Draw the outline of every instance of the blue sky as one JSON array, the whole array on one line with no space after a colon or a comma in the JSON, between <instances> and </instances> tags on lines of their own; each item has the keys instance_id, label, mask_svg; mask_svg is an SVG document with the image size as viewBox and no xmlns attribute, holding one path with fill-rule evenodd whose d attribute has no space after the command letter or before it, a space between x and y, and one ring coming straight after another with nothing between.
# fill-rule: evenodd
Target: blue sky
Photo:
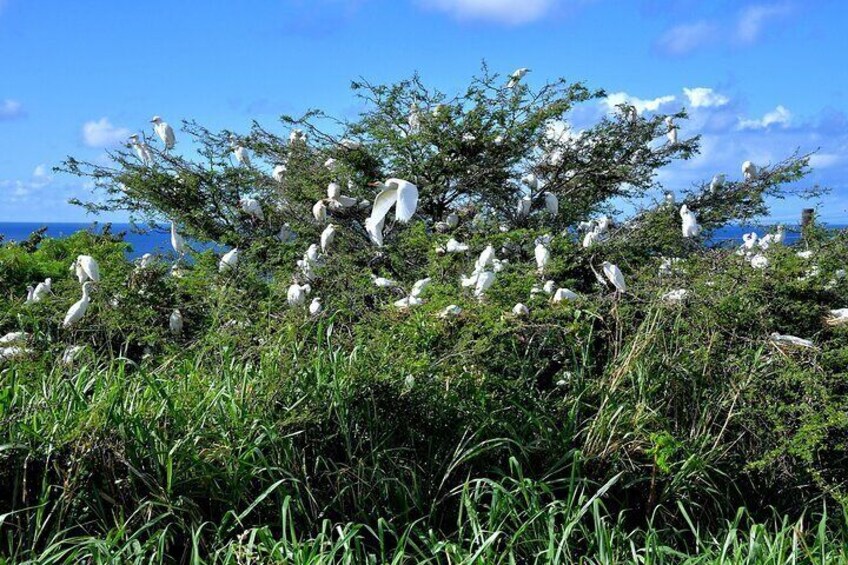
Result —
<instances>
[{"instance_id":1,"label":"blue sky","mask_svg":"<svg viewBox=\"0 0 848 565\"><path fill-rule=\"evenodd\" d=\"M349 89L350 80L362 76L374 82L394 81L419 70L426 82L448 92L462 87L485 59L492 69L505 73L526 65L531 83L561 76L607 90L613 103L627 98L649 112L688 109L693 118L681 127L681 135L703 134L703 156L661 171L660 179L675 190L722 170L738 177L741 161L773 162L797 149L821 151L813 160L817 170L809 180L834 189L821 204L821 215L828 221L848 221L848 54L848 2L837 0L716 1L676 0L268 0L261 2L219 2L0 0L0 221L71 221L93 219L65 201L89 193L81 181L50 172L67 155L96 161L133 131L149 128L149 118L157 113L173 124L187 117L210 127L247 131L253 118L272 128L278 115L318 107L338 116L351 116L357 104ZM774 206L775 219L796 220L802 202L788 201ZM601 103L582 110L577 120L601 114L606 108Z\"/></svg>"}]
</instances>

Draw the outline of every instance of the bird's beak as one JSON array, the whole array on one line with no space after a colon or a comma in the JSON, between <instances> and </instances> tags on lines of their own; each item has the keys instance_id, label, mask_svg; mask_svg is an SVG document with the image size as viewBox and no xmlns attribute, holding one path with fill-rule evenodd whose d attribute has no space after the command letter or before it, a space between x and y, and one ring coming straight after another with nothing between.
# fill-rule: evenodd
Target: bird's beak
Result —
<instances>
[{"instance_id":1,"label":"bird's beak","mask_svg":"<svg viewBox=\"0 0 848 565\"><path fill-rule=\"evenodd\" d=\"M382 186L382 183L378 181L376 181L369 183L368 186L374 187L378 187Z\"/></svg>"}]
</instances>

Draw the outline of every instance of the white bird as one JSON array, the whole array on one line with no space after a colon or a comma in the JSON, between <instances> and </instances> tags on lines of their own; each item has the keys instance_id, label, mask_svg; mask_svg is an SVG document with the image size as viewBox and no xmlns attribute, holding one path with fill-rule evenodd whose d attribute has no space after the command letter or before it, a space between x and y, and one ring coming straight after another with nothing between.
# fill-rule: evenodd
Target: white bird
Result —
<instances>
[{"instance_id":1,"label":"white bird","mask_svg":"<svg viewBox=\"0 0 848 565\"><path fill-rule=\"evenodd\" d=\"M476 136L469 132L467 132L463 134L462 139L463 142L470 143L474 141L476 141Z\"/></svg>"},{"instance_id":2,"label":"white bird","mask_svg":"<svg viewBox=\"0 0 848 565\"><path fill-rule=\"evenodd\" d=\"M544 192L546 210L554 217L558 215L559 205L558 197L554 193L548 192Z\"/></svg>"},{"instance_id":3,"label":"white bird","mask_svg":"<svg viewBox=\"0 0 848 565\"><path fill-rule=\"evenodd\" d=\"M238 266L240 252L237 247L232 249L223 255L219 262L219 272L223 273L228 270L233 270Z\"/></svg>"},{"instance_id":4,"label":"white bird","mask_svg":"<svg viewBox=\"0 0 848 565\"><path fill-rule=\"evenodd\" d=\"M445 219L446 223L450 229L455 229L458 225L459 221L459 217L456 213L451 212Z\"/></svg>"},{"instance_id":5,"label":"white bird","mask_svg":"<svg viewBox=\"0 0 848 565\"><path fill-rule=\"evenodd\" d=\"M92 257L88 255L79 255L77 258L75 263L77 276L80 283L82 283L89 279L95 282L99 282L100 280L99 266L96 260Z\"/></svg>"},{"instance_id":6,"label":"white bird","mask_svg":"<svg viewBox=\"0 0 848 565\"><path fill-rule=\"evenodd\" d=\"M531 173L527 173L521 177L521 182L525 185L532 190L535 190L539 188L539 181L535 174Z\"/></svg>"},{"instance_id":7,"label":"white bird","mask_svg":"<svg viewBox=\"0 0 848 565\"><path fill-rule=\"evenodd\" d=\"M136 133L130 136L130 143L135 153L145 166L149 166L153 160L153 156L148 145L146 143L139 141L139 137Z\"/></svg>"},{"instance_id":8,"label":"white bird","mask_svg":"<svg viewBox=\"0 0 848 565\"><path fill-rule=\"evenodd\" d=\"M661 262L659 269L659 275L662 276L667 275L671 275L674 273L675 269L674 265L682 260L681 258L672 258L662 257Z\"/></svg>"},{"instance_id":9,"label":"white bird","mask_svg":"<svg viewBox=\"0 0 848 565\"><path fill-rule=\"evenodd\" d=\"M667 292L660 297L662 301L668 303L680 303L685 299L688 294L688 290L684 289L678 289Z\"/></svg>"},{"instance_id":10,"label":"white bird","mask_svg":"<svg viewBox=\"0 0 848 565\"><path fill-rule=\"evenodd\" d=\"M523 196L518 202L516 212L518 218L522 219L527 217L530 213L532 204L532 200L530 196Z\"/></svg>"},{"instance_id":11,"label":"white bird","mask_svg":"<svg viewBox=\"0 0 848 565\"><path fill-rule=\"evenodd\" d=\"M462 253L468 251L469 245L460 242L454 238L450 238L446 244L445 248L446 252L451 253Z\"/></svg>"},{"instance_id":12,"label":"white bird","mask_svg":"<svg viewBox=\"0 0 848 565\"><path fill-rule=\"evenodd\" d=\"M322 311L322 307L321 298L315 297L310 304L309 308L309 312L310 316L316 316Z\"/></svg>"},{"instance_id":13,"label":"white bird","mask_svg":"<svg viewBox=\"0 0 848 565\"><path fill-rule=\"evenodd\" d=\"M476 261L475 266L475 271L482 271L487 267L492 264L495 258L495 250L492 245L488 245L481 253Z\"/></svg>"},{"instance_id":14,"label":"white bird","mask_svg":"<svg viewBox=\"0 0 848 565\"><path fill-rule=\"evenodd\" d=\"M383 277L379 277L373 274L371 276L374 283L377 287L384 288L391 288L397 286L396 282L390 279Z\"/></svg>"},{"instance_id":15,"label":"white bird","mask_svg":"<svg viewBox=\"0 0 848 565\"><path fill-rule=\"evenodd\" d=\"M529 310L527 306L522 303L517 303L512 309L512 314L517 317L525 317L529 315Z\"/></svg>"},{"instance_id":16,"label":"white bird","mask_svg":"<svg viewBox=\"0 0 848 565\"><path fill-rule=\"evenodd\" d=\"M339 144L349 150L356 150L362 148L362 144L359 140L346 139L341 140Z\"/></svg>"},{"instance_id":17,"label":"white bird","mask_svg":"<svg viewBox=\"0 0 848 565\"><path fill-rule=\"evenodd\" d=\"M451 317L455 317L461 314L462 308L455 304L451 304L441 311L439 315L440 318L445 319Z\"/></svg>"},{"instance_id":18,"label":"white bird","mask_svg":"<svg viewBox=\"0 0 848 565\"><path fill-rule=\"evenodd\" d=\"M145 253L140 257L138 266L140 269L144 269L148 268L153 265L155 261L155 257L150 253Z\"/></svg>"},{"instance_id":19,"label":"white bird","mask_svg":"<svg viewBox=\"0 0 848 565\"><path fill-rule=\"evenodd\" d=\"M686 204L681 206L680 213L679 211L682 221L682 232L684 238L696 237L701 233L701 228L697 221L697 217L693 212L689 210Z\"/></svg>"},{"instance_id":20,"label":"white bird","mask_svg":"<svg viewBox=\"0 0 848 565\"><path fill-rule=\"evenodd\" d=\"M748 251L753 250L757 246L758 238L756 232L751 232L742 235L743 241L742 248Z\"/></svg>"},{"instance_id":21,"label":"white bird","mask_svg":"<svg viewBox=\"0 0 848 565\"><path fill-rule=\"evenodd\" d=\"M312 213L314 218L317 223L322 224L327 221L327 208L323 201L319 199L314 205L312 209Z\"/></svg>"},{"instance_id":22,"label":"white bird","mask_svg":"<svg viewBox=\"0 0 848 565\"><path fill-rule=\"evenodd\" d=\"M495 145L501 145L504 141L504 136L501 134L500 134L496 136L493 141Z\"/></svg>"},{"instance_id":23,"label":"white bird","mask_svg":"<svg viewBox=\"0 0 848 565\"><path fill-rule=\"evenodd\" d=\"M0 348L0 362L17 358L30 354L33 351L30 349L17 346L13 346L11 347L4 347Z\"/></svg>"},{"instance_id":24,"label":"white bird","mask_svg":"<svg viewBox=\"0 0 848 565\"><path fill-rule=\"evenodd\" d=\"M521 80L531 69L527 68L517 68L510 76L510 80L508 81L507 88L514 88Z\"/></svg>"},{"instance_id":25,"label":"white bird","mask_svg":"<svg viewBox=\"0 0 848 565\"><path fill-rule=\"evenodd\" d=\"M726 176L725 174L716 174L712 179L709 186L709 192L713 195L718 189L722 188L725 182Z\"/></svg>"},{"instance_id":26,"label":"white bird","mask_svg":"<svg viewBox=\"0 0 848 565\"><path fill-rule=\"evenodd\" d=\"M93 282L85 282L82 287L82 298L70 307L63 321L62 327L67 328L79 321L85 314L90 304L90 289Z\"/></svg>"},{"instance_id":27,"label":"white bird","mask_svg":"<svg viewBox=\"0 0 848 565\"><path fill-rule=\"evenodd\" d=\"M176 309L169 315L169 329L172 335L176 336L181 334L183 329L184 323L183 317L180 310Z\"/></svg>"},{"instance_id":28,"label":"white bird","mask_svg":"<svg viewBox=\"0 0 848 565\"><path fill-rule=\"evenodd\" d=\"M333 241L335 237L336 231L336 226L333 224L328 224L321 234L320 241L322 252L327 253L329 248Z\"/></svg>"},{"instance_id":29,"label":"white bird","mask_svg":"<svg viewBox=\"0 0 848 565\"><path fill-rule=\"evenodd\" d=\"M480 299L482 299L487 290L491 287L495 280L496 276L494 272L488 271L484 271L479 274L477 278L474 292L474 296Z\"/></svg>"},{"instance_id":30,"label":"white bird","mask_svg":"<svg viewBox=\"0 0 848 565\"><path fill-rule=\"evenodd\" d=\"M282 183L287 169L284 164L279 164L274 167L272 173L272 177L277 183Z\"/></svg>"},{"instance_id":31,"label":"white bird","mask_svg":"<svg viewBox=\"0 0 848 565\"><path fill-rule=\"evenodd\" d=\"M420 131L421 123L421 119L420 110L417 104L413 103L410 107L410 112L407 120L409 128L410 134L415 134Z\"/></svg>"},{"instance_id":32,"label":"white bird","mask_svg":"<svg viewBox=\"0 0 848 565\"><path fill-rule=\"evenodd\" d=\"M551 280L547 280L542 287L542 291L546 294L548 295L552 295L555 291L556 285L555 281Z\"/></svg>"},{"instance_id":33,"label":"white bird","mask_svg":"<svg viewBox=\"0 0 848 565\"><path fill-rule=\"evenodd\" d=\"M665 203L668 205L673 205L675 202L675 197L673 193L671 192L666 192L665 197Z\"/></svg>"},{"instance_id":34,"label":"white bird","mask_svg":"<svg viewBox=\"0 0 848 565\"><path fill-rule=\"evenodd\" d=\"M761 254L757 254L757 255L751 258L750 263L752 268L759 269L764 269L769 266L769 262L768 258Z\"/></svg>"},{"instance_id":35,"label":"white bird","mask_svg":"<svg viewBox=\"0 0 848 565\"><path fill-rule=\"evenodd\" d=\"M566 301L574 300L578 299L578 295L574 292L569 289L565 288L558 288L551 299L553 303L560 303Z\"/></svg>"},{"instance_id":36,"label":"white bird","mask_svg":"<svg viewBox=\"0 0 848 565\"><path fill-rule=\"evenodd\" d=\"M337 199L341 194L341 188L339 184L335 182L330 182L327 189L327 194L328 198L333 199Z\"/></svg>"},{"instance_id":37,"label":"white bird","mask_svg":"<svg viewBox=\"0 0 848 565\"><path fill-rule=\"evenodd\" d=\"M311 291L311 287L309 284L301 285L294 283L289 286L287 293L287 299L289 306L296 307L302 306L305 302L306 297Z\"/></svg>"},{"instance_id":38,"label":"white bird","mask_svg":"<svg viewBox=\"0 0 848 565\"><path fill-rule=\"evenodd\" d=\"M544 274L546 268L550 260L551 255L550 252L546 246L540 242L535 246L534 253L536 263L537 267L537 272L540 274Z\"/></svg>"},{"instance_id":39,"label":"white bird","mask_svg":"<svg viewBox=\"0 0 848 565\"><path fill-rule=\"evenodd\" d=\"M364 221L364 226L371 242L378 247L382 247L384 240L383 235L383 231L385 220L384 218L376 222L373 221L373 218L369 217Z\"/></svg>"},{"instance_id":40,"label":"white bird","mask_svg":"<svg viewBox=\"0 0 848 565\"><path fill-rule=\"evenodd\" d=\"M154 124L154 130L164 144L166 150L170 150L175 145L175 136L173 128L168 123L163 121L161 117L157 115L152 118L150 122Z\"/></svg>"},{"instance_id":41,"label":"white bird","mask_svg":"<svg viewBox=\"0 0 848 565\"><path fill-rule=\"evenodd\" d=\"M401 223L408 223L416 211L419 196L418 189L415 185L405 180L395 178L391 178L382 183L378 182L371 185L383 189L375 198L370 218L373 226L384 220L391 207L395 206L395 220Z\"/></svg>"},{"instance_id":42,"label":"white bird","mask_svg":"<svg viewBox=\"0 0 848 565\"><path fill-rule=\"evenodd\" d=\"M752 180L757 173L757 167L750 161L745 161L742 165L743 178L747 181Z\"/></svg>"},{"instance_id":43,"label":"white bird","mask_svg":"<svg viewBox=\"0 0 848 565\"><path fill-rule=\"evenodd\" d=\"M85 348L84 346L80 345L74 345L66 348L63 352L61 361L63 365L67 366L72 365L76 358Z\"/></svg>"},{"instance_id":44,"label":"white bird","mask_svg":"<svg viewBox=\"0 0 848 565\"><path fill-rule=\"evenodd\" d=\"M251 163L248 151L244 146L239 143L237 138L233 135L230 136L230 141L234 156L238 164L242 166L249 167Z\"/></svg>"},{"instance_id":45,"label":"white bird","mask_svg":"<svg viewBox=\"0 0 848 565\"><path fill-rule=\"evenodd\" d=\"M670 144L676 144L678 141L678 136L677 127L671 117L666 117L665 122L668 127L667 137Z\"/></svg>"},{"instance_id":46,"label":"white bird","mask_svg":"<svg viewBox=\"0 0 848 565\"><path fill-rule=\"evenodd\" d=\"M812 258L813 254L813 250L806 250L804 251L800 251L796 253L796 256L803 259L808 259Z\"/></svg>"},{"instance_id":47,"label":"white bird","mask_svg":"<svg viewBox=\"0 0 848 565\"><path fill-rule=\"evenodd\" d=\"M38 283L35 288L33 296L34 301L37 302L41 301L42 299L52 292L52 278L46 278L42 283Z\"/></svg>"},{"instance_id":48,"label":"white bird","mask_svg":"<svg viewBox=\"0 0 848 565\"><path fill-rule=\"evenodd\" d=\"M265 217L260 202L254 198L242 198L240 201L240 205L243 212L244 212L253 218L260 221L264 221Z\"/></svg>"},{"instance_id":49,"label":"white bird","mask_svg":"<svg viewBox=\"0 0 848 565\"><path fill-rule=\"evenodd\" d=\"M27 332L20 331L18 332L10 332L0 337L0 345L9 345L13 344L27 341L30 336Z\"/></svg>"},{"instance_id":50,"label":"white bird","mask_svg":"<svg viewBox=\"0 0 848 565\"><path fill-rule=\"evenodd\" d=\"M411 289L410 296L416 297L420 296L423 291L431 282L431 277L426 278L422 279L416 281Z\"/></svg>"},{"instance_id":51,"label":"white bird","mask_svg":"<svg viewBox=\"0 0 848 565\"><path fill-rule=\"evenodd\" d=\"M326 160L324 164L325 168L332 172L336 171L338 167L337 162L338 161L334 158L331 157Z\"/></svg>"},{"instance_id":52,"label":"white bird","mask_svg":"<svg viewBox=\"0 0 848 565\"><path fill-rule=\"evenodd\" d=\"M394 306L402 310L407 310L409 307L424 304L424 300L420 298L412 296L408 296L393 303Z\"/></svg>"},{"instance_id":53,"label":"white bird","mask_svg":"<svg viewBox=\"0 0 848 565\"><path fill-rule=\"evenodd\" d=\"M613 264L608 261L604 261L602 264L604 274L617 290L617 292L626 292L626 286L623 275L619 267Z\"/></svg>"},{"instance_id":54,"label":"white bird","mask_svg":"<svg viewBox=\"0 0 848 565\"><path fill-rule=\"evenodd\" d=\"M294 129L290 132L289 139L289 143L293 145L298 142L306 142L306 134L302 130L298 129Z\"/></svg>"},{"instance_id":55,"label":"white bird","mask_svg":"<svg viewBox=\"0 0 848 565\"><path fill-rule=\"evenodd\" d=\"M171 220L171 228L170 239L172 248L177 254L181 256L185 254L186 247L185 240L182 235L178 233L175 222Z\"/></svg>"},{"instance_id":56,"label":"white bird","mask_svg":"<svg viewBox=\"0 0 848 565\"><path fill-rule=\"evenodd\" d=\"M27 286L27 296L25 302L26 305L33 303L34 301L33 294L34 296L34 288L30 285L31 286Z\"/></svg>"},{"instance_id":57,"label":"white bird","mask_svg":"<svg viewBox=\"0 0 848 565\"><path fill-rule=\"evenodd\" d=\"M813 342L809 340L790 335L782 334L773 331L770 335L771 341L777 343L797 346L807 348L814 348L815 346Z\"/></svg>"}]
</instances>

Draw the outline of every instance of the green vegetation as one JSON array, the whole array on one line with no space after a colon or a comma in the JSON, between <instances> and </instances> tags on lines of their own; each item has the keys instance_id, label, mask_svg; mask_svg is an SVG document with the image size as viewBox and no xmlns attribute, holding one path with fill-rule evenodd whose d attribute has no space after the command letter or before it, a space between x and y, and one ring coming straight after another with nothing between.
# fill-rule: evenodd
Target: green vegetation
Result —
<instances>
[{"instance_id":1,"label":"green vegetation","mask_svg":"<svg viewBox=\"0 0 848 565\"><path fill-rule=\"evenodd\" d=\"M254 167L230 164L228 136L186 124L204 159L155 152L156 163L144 167L129 151L117 153L110 169L68 160L69 171L91 176L108 195L90 208L127 210L144 220L174 219L187 235L240 246L239 267L220 273L215 252L193 252L172 271L176 257L162 257L144 268L127 261L120 235L80 233L62 240L34 239L0 247L0 332L27 331L26 353L0 363L0 557L12 562L319 563L618 563L813 563L846 561L848 550L845 507L848 476L848 325L825 324L829 309L846 307L848 236L810 226L798 247L771 245L766 270L753 269L746 257L681 237L677 206L651 205L613 228L606 239L584 249L573 224L610 208L618 198L652 196L655 168L697 150L697 140L661 144L664 117L610 116L576 139L548 134L573 106L600 94L560 81L538 92L502 89L502 79L485 73L453 100L426 90L417 79L389 87L355 84L370 103L359 122L336 126L363 145L351 150L313 125L320 113L283 122L306 130L310 141L290 144L259 127L239 141L252 150ZM373 198L369 183L389 174L415 182L422 193L417 214L409 225L387 222L384 247L369 244L363 225L368 210L330 211L340 233L309 283L325 308L317 317L285 301L289 283L308 281L295 263L324 228L311 220L310 208L334 179L356 198ZM684 196L706 230L767 211L765 198L785 195L806 172L806 158L792 158L712 191L705 185ZM83 321L63 330L62 317L81 291L68 266L80 253L95 257L103 274ZM528 217L515 216L521 174L531 170L561 199L555 218L538 205ZM458 284L488 244L507 262L482 301ZM597 282L594 272L605 259L622 267L629 291L619 296ZM425 275L432 278L421 305L403 311L391 305ZM579 294L578 299L557 304L530 289L548 279ZM545 277L535 274L534 240L547 232L554 236ZM52 276L54 293L38 303L24 304L25 287ZM239 211L240 197L260 199L266 219L258 222ZM812 339L816 348L796 347L771 341L772 331ZM437 254L451 236L471 246L467 254ZM446 233L435 226L451 210L460 214L459 227ZM170 334L167 320L177 308L186 322L180 335ZM288 169L282 183L270 178L264 168L285 161ZM395 278L401 289L376 288L370 274ZM285 221L299 236L283 244L275 236ZM407 114L414 103L420 110L420 124L410 132ZM689 291L679 304L660 298L675 288ZM438 316L451 303L464 309L456 318ZM529 317L510 314L517 301L528 304ZM70 345L85 346L73 360L62 361ZM338 160L335 171L323 166L329 156ZM664 257L681 258L663 270Z\"/></svg>"}]
</instances>

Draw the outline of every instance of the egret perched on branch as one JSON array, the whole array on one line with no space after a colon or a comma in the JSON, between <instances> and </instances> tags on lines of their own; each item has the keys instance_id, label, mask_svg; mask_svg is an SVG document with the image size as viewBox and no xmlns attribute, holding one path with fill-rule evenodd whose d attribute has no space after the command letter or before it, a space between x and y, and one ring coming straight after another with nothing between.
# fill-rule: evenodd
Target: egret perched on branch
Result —
<instances>
[{"instance_id":1,"label":"egret perched on branch","mask_svg":"<svg viewBox=\"0 0 848 565\"><path fill-rule=\"evenodd\" d=\"M484 271L478 274L476 281L475 289L473 293L478 299L482 300L486 291L494 284L496 277L496 273L489 271Z\"/></svg>"},{"instance_id":2,"label":"egret perched on branch","mask_svg":"<svg viewBox=\"0 0 848 565\"><path fill-rule=\"evenodd\" d=\"M696 237L701 233L701 228L697 221L696 215L687 208L689 207L685 204L680 207L680 213L679 211L682 221L682 229L683 237L686 238Z\"/></svg>"},{"instance_id":3,"label":"egret perched on branch","mask_svg":"<svg viewBox=\"0 0 848 565\"><path fill-rule=\"evenodd\" d=\"M264 221L264 214L260 203L257 199L251 198L241 198L240 203L242 211L258 221Z\"/></svg>"},{"instance_id":4,"label":"egret perched on branch","mask_svg":"<svg viewBox=\"0 0 848 565\"><path fill-rule=\"evenodd\" d=\"M622 293L626 291L626 286L623 275L619 267L613 264L608 261L604 261L602 264L604 274L609 281L613 284L617 291Z\"/></svg>"},{"instance_id":5,"label":"egret perched on branch","mask_svg":"<svg viewBox=\"0 0 848 565\"><path fill-rule=\"evenodd\" d=\"M517 303L512 309L512 314L517 317L525 317L529 315L529 310L527 306L522 303Z\"/></svg>"},{"instance_id":6,"label":"egret perched on branch","mask_svg":"<svg viewBox=\"0 0 848 565\"><path fill-rule=\"evenodd\" d=\"M761 254L756 254L750 261L751 267L762 270L767 268L769 266L769 262L768 258Z\"/></svg>"},{"instance_id":7,"label":"egret perched on branch","mask_svg":"<svg viewBox=\"0 0 848 565\"><path fill-rule=\"evenodd\" d=\"M328 224L326 228L323 231L320 237L320 241L322 252L327 253L329 248L333 241L335 237L336 231L336 226L333 224Z\"/></svg>"},{"instance_id":8,"label":"egret perched on branch","mask_svg":"<svg viewBox=\"0 0 848 565\"><path fill-rule=\"evenodd\" d=\"M163 142L166 150L169 150L173 148L175 143L175 136L173 128L168 123L163 121L161 117L157 115L152 118L151 121L154 125L155 132Z\"/></svg>"},{"instance_id":9,"label":"egret perched on branch","mask_svg":"<svg viewBox=\"0 0 848 565\"><path fill-rule=\"evenodd\" d=\"M90 290L92 286L92 282L88 281L82 285L82 298L70 307L63 321L62 327L67 328L79 321L85 314L90 304Z\"/></svg>"},{"instance_id":10,"label":"egret perched on branch","mask_svg":"<svg viewBox=\"0 0 848 565\"><path fill-rule=\"evenodd\" d=\"M34 292L34 288L30 285L31 286L27 286L27 296L25 300L25 304L30 304L34 302L33 296Z\"/></svg>"},{"instance_id":11,"label":"egret perched on branch","mask_svg":"<svg viewBox=\"0 0 848 565\"><path fill-rule=\"evenodd\" d=\"M72 266L80 283L83 283L88 280L99 282L100 280L99 266L97 262L93 257L86 255L79 255Z\"/></svg>"},{"instance_id":12,"label":"egret perched on branch","mask_svg":"<svg viewBox=\"0 0 848 565\"><path fill-rule=\"evenodd\" d=\"M462 308L455 304L451 304L441 311L439 315L440 318L445 319L451 317L455 317L461 314Z\"/></svg>"},{"instance_id":13,"label":"egret perched on branch","mask_svg":"<svg viewBox=\"0 0 848 565\"><path fill-rule=\"evenodd\" d=\"M685 299L689 292L685 289L676 289L666 293L661 296L661 300L664 302L673 304L676 303L681 303Z\"/></svg>"},{"instance_id":14,"label":"egret perched on branch","mask_svg":"<svg viewBox=\"0 0 848 565\"><path fill-rule=\"evenodd\" d=\"M52 278L46 278L43 283L38 283L35 288L33 294L32 298L34 302L39 302L52 292Z\"/></svg>"},{"instance_id":15,"label":"egret perched on branch","mask_svg":"<svg viewBox=\"0 0 848 565\"><path fill-rule=\"evenodd\" d=\"M539 181L534 173L528 173L523 175L521 179L522 183L532 190L537 190L539 187Z\"/></svg>"},{"instance_id":16,"label":"egret perched on branch","mask_svg":"<svg viewBox=\"0 0 848 565\"><path fill-rule=\"evenodd\" d=\"M393 303L394 306L400 309L405 310L412 306L417 306L423 304L424 300L420 296L423 291L431 283L431 278L427 277L427 278L416 281L413 286L409 295L406 297Z\"/></svg>"},{"instance_id":17,"label":"egret perched on branch","mask_svg":"<svg viewBox=\"0 0 848 565\"><path fill-rule=\"evenodd\" d=\"M745 161L742 165L742 170L744 178L747 181L752 180L757 173L757 167L750 161Z\"/></svg>"},{"instance_id":18,"label":"egret perched on branch","mask_svg":"<svg viewBox=\"0 0 848 565\"><path fill-rule=\"evenodd\" d=\"M140 269L145 269L151 267L155 262L155 257L150 253L144 253L139 260L138 267Z\"/></svg>"},{"instance_id":19,"label":"egret perched on branch","mask_svg":"<svg viewBox=\"0 0 848 565\"><path fill-rule=\"evenodd\" d=\"M460 242L454 238L450 238L444 246L437 248L437 252L442 253L462 253L468 251L469 245Z\"/></svg>"},{"instance_id":20,"label":"egret perched on branch","mask_svg":"<svg viewBox=\"0 0 848 565\"><path fill-rule=\"evenodd\" d=\"M328 186L327 192L329 203L330 209L349 208L358 204L355 198L348 197L341 194L341 188L339 184L332 181ZM349 183L349 188L352 188L352 183Z\"/></svg>"},{"instance_id":21,"label":"egret perched on branch","mask_svg":"<svg viewBox=\"0 0 848 565\"><path fill-rule=\"evenodd\" d=\"M568 301L575 300L579 297L577 294L569 289L565 288L558 288L551 299L553 303L560 303L564 301Z\"/></svg>"},{"instance_id":22,"label":"egret perched on branch","mask_svg":"<svg viewBox=\"0 0 848 565\"><path fill-rule=\"evenodd\" d=\"M548 213L555 217L558 215L559 205L558 197L554 193L548 192L544 192L545 203L546 209Z\"/></svg>"},{"instance_id":23,"label":"egret perched on branch","mask_svg":"<svg viewBox=\"0 0 848 565\"><path fill-rule=\"evenodd\" d=\"M326 222L327 218L327 208L323 201L319 199L314 205L312 209L312 213L314 218L317 223L322 224Z\"/></svg>"},{"instance_id":24,"label":"egret perched on branch","mask_svg":"<svg viewBox=\"0 0 848 565\"><path fill-rule=\"evenodd\" d=\"M709 186L709 190L710 194L714 194L717 190L723 187L725 182L726 176L725 174L716 174L712 179Z\"/></svg>"},{"instance_id":25,"label":"egret perched on branch","mask_svg":"<svg viewBox=\"0 0 848 565\"><path fill-rule=\"evenodd\" d=\"M507 88L514 88L528 72L531 72L531 69L527 68L517 68L510 76L510 80L508 81Z\"/></svg>"},{"instance_id":26,"label":"egret perched on branch","mask_svg":"<svg viewBox=\"0 0 848 565\"><path fill-rule=\"evenodd\" d=\"M237 267L239 260L239 252L238 248L234 248L223 255L219 262L219 272L223 273L224 272L229 270L233 270Z\"/></svg>"},{"instance_id":27,"label":"egret perched on branch","mask_svg":"<svg viewBox=\"0 0 848 565\"><path fill-rule=\"evenodd\" d=\"M396 282L390 279L383 277L379 277L373 274L371 276L374 283L377 287L384 288L391 288L397 286Z\"/></svg>"},{"instance_id":28,"label":"egret perched on branch","mask_svg":"<svg viewBox=\"0 0 848 565\"><path fill-rule=\"evenodd\" d=\"M316 316L323 310L321 299L320 297L315 297L311 302L309 308L309 312L310 316Z\"/></svg>"},{"instance_id":29,"label":"egret perched on branch","mask_svg":"<svg viewBox=\"0 0 848 565\"><path fill-rule=\"evenodd\" d=\"M781 334L777 332L770 333L770 340L775 343L779 344L790 345L806 348L815 348L814 342L791 335Z\"/></svg>"},{"instance_id":30,"label":"egret perched on branch","mask_svg":"<svg viewBox=\"0 0 848 565\"><path fill-rule=\"evenodd\" d=\"M244 146L239 143L237 137L234 135L230 135L230 142L233 152L233 154L238 164L242 166L249 167L250 165L250 159L249 154L247 150Z\"/></svg>"},{"instance_id":31,"label":"egret perched on branch","mask_svg":"<svg viewBox=\"0 0 848 565\"><path fill-rule=\"evenodd\" d=\"M140 140L138 134L132 134L129 138L131 146L138 157L142 162L143 165L148 166L153 162L153 156L148 145Z\"/></svg>"},{"instance_id":32,"label":"egret perched on branch","mask_svg":"<svg viewBox=\"0 0 848 565\"><path fill-rule=\"evenodd\" d=\"M535 247L534 251L534 255L537 266L537 271L540 275L544 273L551 256L550 252L546 246L542 242L538 242Z\"/></svg>"},{"instance_id":33,"label":"egret perched on branch","mask_svg":"<svg viewBox=\"0 0 848 565\"><path fill-rule=\"evenodd\" d=\"M281 183L283 182L283 179L287 169L285 164L279 164L274 167L272 173L272 177L276 182Z\"/></svg>"},{"instance_id":34,"label":"egret perched on branch","mask_svg":"<svg viewBox=\"0 0 848 565\"><path fill-rule=\"evenodd\" d=\"M183 256L185 254L186 246L183 236L178 233L175 222L172 219L171 224L171 245L173 249L179 256Z\"/></svg>"},{"instance_id":35,"label":"egret perched on branch","mask_svg":"<svg viewBox=\"0 0 848 565\"><path fill-rule=\"evenodd\" d=\"M183 329L184 324L183 317L179 309L174 309L169 318L169 329L172 335L180 335Z\"/></svg>"},{"instance_id":36,"label":"egret perched on branch","mask_svg":"<svg viewBox=\"0 0 848 565\"><path fill-rule=\"evenodd\" d=\"M673 145L678 143L678 136L677 127L674 122L672 117L668 116L670 117L666 117L665 122L668 128L667 136L669 143Z\"/></svg>"},{"instance_id":37,"label":"egret perched on branch","mask_svg":"<svg viewBox=\"0 0 848 565\"><path fill-rule=\"evenodd\" d=\"M373 226L384 220L391 207L395 207L395 220L401 223L408 223L416 211L419 196L418 189L415 185L405 180L394 178L389 178L384 183L376 182L371 185L383 189L375 198L370 218Z\"/></svg>"},{"instance_id":38,"label":"egret perched on branch","mask_svg":"<svg viewBox=\"0 0 848 565\"><path fill-rule=\"evenodd\" d=\"M306 297L311 291L311 287L309 284L301 285L294 283L289 286L287 293L287 300L289 305L293 307L302 306L305 302Z\"/></svg>"},{"instance_id":39,"label":"egret perched on branch","mask_svg":"<svg viewBox=\"0 0 848 565\"><path fill-rule=\"evenodd\" d=\"M532 204L532 200L530 196L525 196L518 200L516 214L519 219L526 218L530 213Z\"/></svg>"}]
</instances>

